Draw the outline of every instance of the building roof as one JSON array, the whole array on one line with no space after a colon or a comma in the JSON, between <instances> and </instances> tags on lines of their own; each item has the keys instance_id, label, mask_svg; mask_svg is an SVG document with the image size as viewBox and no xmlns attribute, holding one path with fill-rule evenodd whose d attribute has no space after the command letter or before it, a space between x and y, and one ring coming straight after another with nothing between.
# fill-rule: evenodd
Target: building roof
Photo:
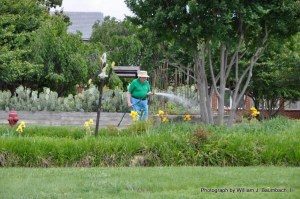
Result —
<instances>
[{"instance_id":1,"label":"building roof","mask_svg":"<svg viewBox=\"0 0 300 199\"><path fill-rule=\"evenodd\" d=\"M85 40L89 40L91 36L92 32L92 26L98 21L102 22L104 19L103 13L99 12L64 12L65 16L66 14L70 19L71 24L68 28L68 32L73 33L77 33L75 32L80 31L82 34L82 39Z\"/></svg>"}]
</instances>

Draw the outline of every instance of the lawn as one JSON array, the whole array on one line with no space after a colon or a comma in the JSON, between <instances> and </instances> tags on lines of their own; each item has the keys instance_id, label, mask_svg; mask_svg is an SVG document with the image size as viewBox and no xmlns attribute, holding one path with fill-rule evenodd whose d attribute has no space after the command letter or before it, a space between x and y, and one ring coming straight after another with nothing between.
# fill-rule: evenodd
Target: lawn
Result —
<instances>
[{"instance_id":1,"label":"lawn","mask_svg":"<svg viewBox=\"0 0 300 199\"><path fill-rule=\"evenodd\" d=\"M41 168L4 168L0 169L0 198L222 198L294 198L299 198L300 192L300 167L117 167L112 168L49 168L45 169ZM283 190L286 192L263 192L263 189L269 190L272 189ZM238 192L238 188L245 188L245 192ZM210 188L212 192L207 192Z\"/></svg>"}]
</instances>

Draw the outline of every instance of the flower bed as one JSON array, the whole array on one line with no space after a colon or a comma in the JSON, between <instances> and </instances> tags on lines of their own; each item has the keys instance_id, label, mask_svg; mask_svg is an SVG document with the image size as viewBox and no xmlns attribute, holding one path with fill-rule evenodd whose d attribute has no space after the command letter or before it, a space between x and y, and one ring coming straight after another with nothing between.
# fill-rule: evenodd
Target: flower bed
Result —
<instances>
[{"instance_id":1,"label":"flower bed","mask_svg":"<svg viewBox=\"0 0 300 199\"><path fill-rule=\"evenodd\" d=\"M169 166L191 165L212 166L233 166L268 165L300 166L300 122L280 118L261 123L244 123L237 125L232 128L211 126L204 126L187 123L171 123L154 126L150 123L137 122L127 128L121 130L114 127L109 127L101 130L98 137L87 136L83 127L72 128L58 127L34 127L27 126L22 135L7 133L7 127L0 127L0 165L7 166L46 167L69 166Z\"/></svg>"}]
</instances>

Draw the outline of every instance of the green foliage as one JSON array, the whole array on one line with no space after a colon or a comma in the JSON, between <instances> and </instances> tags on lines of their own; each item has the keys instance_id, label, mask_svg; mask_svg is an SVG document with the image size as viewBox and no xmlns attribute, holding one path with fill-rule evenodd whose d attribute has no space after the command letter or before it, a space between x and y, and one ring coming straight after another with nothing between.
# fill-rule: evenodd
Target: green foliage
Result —
<instances>
[{"instance_id":1,"label":"green foliage","mask_svg":"<svg viewBox=\"0 0 300 199\"><path fill-rule=\"evenodd\" d=\"M118 21L114 18L106 17L102 23L96 23L93 28L93 32L91 37L91 41L95 43L99 43L108 54L110 60L116 62L117 65L122 66L139 65L141 57L141 53L142 45L141 41L138 39L137 34L138 28L126 20L121 22Z\"/></svg>"},{"instance_id":2,"label":"green foliage","mask_svg":"<svg viewBox=\"0 0 300 199\"><path fill-rule=\"evenodd\" d=\"M91 84L85 88L83 92L75 95L70 94L65 97L59 97L58 93L44 86L42 93L22 86L19 86L13 94L9 91L0 91L0 110L11 110L11 109L27 111L83 111L88 112L97 111L97 107L99 98L99 93L98 89L95 85ZM102 110L109 112L128 112L129 110L126 99L126 93L116 87L114 90L105 87L102 98ZM157 114L158 110L164 109L168 114L180 114L191 111L187 109L178 103L159 98L154 96L151 102L150 107L152 114ZM193 99L194 94L189 87L179 87L173 92L181 97L188 93L185 98ZM193 111L197 110L197 107L190 105Z\"/></svg>"},{"instance_id":3,"label":"green foliage","mask_svg":"<svg viewBox=\"0 0 300 199\"><path fill-rule=\"evenodd\" d=\"M14 1L2 0L0 3L0 80L0 89L9 89L13 91L20 85L37 89L41 89L44 87L48 87L57 92L60 96L75 92L75 84L82 84L95 75L98 62L99 47L92 44L84 44L81 38L80 34L67 34L67 28L68 22L66 22L64 17L60 14L50 15L49 11L50 7L54 7L61 4L62 0L48 0L44 1L38 0L26 0Z\"/></svg>"},{"instance_id":4,"label":"green foliage","mask_svg":"<svg viewBox=\"0 0 300 199\"><path fill-rule=\"evenodd\" d=\"M223 126L205 126L193 125L185 123L179 124L168 124L150 128L144 122L128 129L118 130L114 127L110 127L102 131L97 138L91 137L82 137L85 131L75 128L55 127L57 128L26 127L26 131L22 137L9 136L5 135L5 127L0 127L1 136L0 139L1 150L0 148L1 164L4 166L127 166L131 165L158 166L177 166L190 165L213 166L246 166L269 165L300 166L300 150L298 142L299 138L299 122L285 119L286 118L277 118L260 124L245 124L237 125L232 128L228 128ZM61 132L66 131L70 133Z\"/></svg>"},{"instance_id":5,"label":"green foliage","mask_svg":"<svg viewBox=\"0 0 300 199\"><path fill-rule=\"evenodd\" d=\"M167 42L179 50L172 51L171 55L165 59L175 58L177 63L169 65L174 65L186 71L187 66L194 66L193 74L198 85L206 85L198 90L198 95L203 99L209 96L213 84L220 89L219 104L223 108L225 86L236 93L239 96L233 98L233 107L237 105L244 94L252 74L253 68L260 57L269 40L273 40L280 41L299 32L300 22L299 18L300 14L300 6L299 1L290 0L256 1L231 1L227 0L223 1L199 1L195 0L185 1L167 1L146 0L142 1L138 0L126 0L125 2L135 15L129 19L134 23L152 31L162 41ZM199 103L202 110L201 115L204 121L208 123L212 122L210 117L211 105L209 102L205 104L202 99L203 104ZM223 117L223 109L219 109L220 117ZM219 78L212 84L212 80L219 75ZM234 117L230 117L228 124L230 125ZM179 56L181 54L186 55L184 59ZM290 85L288 84L290 88L297 84ZM272 91L272 86L267 88ZM222 118L219 123L223 123Z\"/></svg>"},{"instance_id":6,"label":"green foliage","mask_svg":"<svg viewBox=\"0 0 300 199\"><path fill-rule=\"evenodd\" d=\"M126 93L119 89L112 90L110 89L105 89L103 95L103 99L102 103L103 110L106 110L112 112L121 112L128 111L126 96Z\"/></svg>"},{"instance_id":7,"label":"green foliage","mask_svg":"<svg viewBox=\"0 0 300 199\"><path fill-rule=\"evenodd\" d=\"M37 65L30 62L31 49L29 47L30 42L32 41L33 33L40 27L42 22L47 16L45 8L39 4L34 0L23 0L17 1L1 0L0 5L0 81L0 88L14 87L17 84L33 82L33 80L37 78Z\"/></svg>"},{"instance_id":8,"label":"green foliage","mask_svg":"<svg viewBox=\"0 0 300 199\"><path fill-rule=\"evenodd\" d=\"M42 92L39 92L26 87L20 86L16 89L16 92L12 95L10 91L0 91L0 110L9 110L11 109L29 111L87 111L85 112L97 111L97 108L99 96L99 92L96 86L92 84L88 87L81 93L74 95L70 94L65 97L58 97L58 93L50 90L49 88L44 87ZM128 111L124 92L120 90L115 90L105 89L103 93L102 102L102 107L103 111L112 112L121 112Z\"/></svg>"},{"instance_id":9,"label":"green foliage","mask_svg":"<svg viewBox=\"0 0 300 199\"><path fill-rule=\"evenodd\" d=\"M112 73L108 81L108 84L109 88L114 90L114 89L118 90L123 88L123 83L119 77L113 72Z\"/></svg>"},{"instance_id":10,"label":"green foliage","mask_svg":"<svg viewBox=\"0 0 300 199\"><path fill-rule=\"evenodd\" d=\"M148 70L150 73L156 67L161 64L161 61L165 58L163 52L163 45L159 44L159 39L150 31L133 24L126 19L123 21L118 21L114 18L106 17L102 23L96 23L93 28L93 32L91 37L91 41L93 45L98 45L108 54L109 60L116 62L116 65L121 66L141 66L143 70ZM112 78L109 83L111 88L116 85L120 88L121 84L119 78ZM121 80L125 82L129 80L123 79ZM113 82L111 80L115 80L117 81Z\"/></svg>"},{"instance_id":11,"label":"green foliage","mask_svg":"<svg viewBox=\"0 0 300 199\"><path fill-rule=\"evenodd\" d=\"M265 108L271 109L275 109L278 100L282 99L294 101L300 99L300 78L298 74L300 74L300 32L294 36L285 40L281 41L273 40L269 45L266 51L266 55L262 57L261 61L253 74L253 79L251 84L249 88L249 92L252 96L255 101L257 106L265 100L272 103Z\"/></svg>"},{"instance_id":12,"label":"green foliage","mask_svg":"<svg viewBox=\"0 0 300 199\"><path fill-rule=\"evenodd\" d=\"M150 120L146 121L137 121L132 124L127 128L123 129L121 133L123 136L123 134L128 135L137 135L144 134L150 131L151 127L153 127L153 122Z\"/></svg>"},{"instance_id":13,"label":"green foliage","mask_svg":"<svg viewBox=\"0 0 300 199\"><path fill-rule=\"evenodd\" d=\"M57 6L61 6L62 5L62 1L64 0L39 0L37 1L45 5L49 8L56 7Z\"/></svg>"},{"instance_id":14,"label":"green foliage","mask_svg":"<svg viewBox=\"0 0 300 199\"><path fill-rule=\"evenodd\" d=\"M11 92L9 91L0 91L0 108L1 110L5 110L7 106L9 103L11 96Z\"/></svg>"},{"instance_id":15,"label":"green foliage","mask_svg":"<svg viewBox=\"0 0 300 199\"><path fill-rule=\"evenodd\" d=\"M85 48L83 43L79 34L75 35L69 34L67 32L67 25L60 16L53 16L50 20L46 21L41 28L37 30L32 43L33 60L42 66L39 76L39 87L49 87L53 90L57 91L60 95L64 94L65 95L71 92L74 92L76 84L87 82L88 76L88 69L86 57L84 52Z\"/></svg>"},{"instance_id":16,"label":"green foliage","mask_svg":"<svg viewBox=\"0 0 300 199\"><path fill-rule=\"evenodd\" d=\"M153 127L153 121L149 120L147 121L136 121L130 125L125 128L121 129L119 129L115 126L108 126L99 130L99 134L102 136L106 136L110 137L110 136L114 137L119 136L124 136L126 137L131 136L135 136L147 134L149 132L150 132L151 127Z\"/></svg>"},{"instance_id":17,"label":"green foliage","mask_svg":"<svg viewBox=\"0 0 300 199\"><path fill-rule=\"evenodd\" d=\"M49 9L57 5L61 5L62 0L28 0L12 1L2 0L0 3L0 80L0 89L10 89L12 92L18 85L25 85L26 87L37 88L49 87L59 93L60 96L75 92L75 85L86 82L88 78L95 74L95 61L92 60L91 55L96 48L90 47L93 45L84 45L79 34L73 35L67 33L67 24L62 16L58 15L50 16ZM88 70L88 63L91 67Z\"/></svg>"},{"instance_id":18,"label":"green foliage","mask_svg":"<svg viewBox=\"0 0 300 199\"><path fill-rule=\"evenodd\" d=\"M75 140L84 138L85 134L84 129L81 127L75 127L69 128L71 127L66 127L50 126L52 127L46 126L33 126L26 124L26 127L24 131L23 137L39 137L60 138L66 138L75 139ZM18 134L16 131L16 127L4 126L0 126L0 136L5 137L11 137L18 136Z\"/></svg>"},{"instance_id":19,"label":"green foliage","mask_svg":"<svg viewBox=\"0 0 300 199\"><path fill-rule=\"evenodd\" d=\"M299 20L296 19L299 17L300 6L297 1L290 0L272 1L264 2L258 1L249 3L238 1L198 1L194 0L188 1L179 1L167 3L162 1L148 0L143 1L133 0L126 0L128 7L135 13L136 17L132 17L132 21L142 25L150 29L166 40L174 39L182 43L188 47L194 47L194 51L201 40L217 42L224 42L230 46L234 46L238 39L240 34L243 34L247 43L257 45L265 31L269 31L270 34L280 36L286 36L292 32L297 32L299 29Z\"/></svg>"}]
</instances>

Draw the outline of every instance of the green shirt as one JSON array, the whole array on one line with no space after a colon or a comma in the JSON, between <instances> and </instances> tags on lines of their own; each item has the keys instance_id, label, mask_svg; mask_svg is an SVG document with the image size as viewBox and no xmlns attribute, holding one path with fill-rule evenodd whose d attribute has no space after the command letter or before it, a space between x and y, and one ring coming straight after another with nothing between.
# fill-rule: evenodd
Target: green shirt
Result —
<instances>
[{"instance_id":1,"label":"green shirt","mask_svg":"<svg viewBox=\"0 0 300 199\"><path fill-rule=\"evenodd\" d=\"M138 77L137 79L133 80L129 86L128 89L129 92L133 98L141 99L145 99L147 97L147 93L150 92L150 85L148 81L146 80L143 82L142 83Z\"/></svg>"}]
</instances>

